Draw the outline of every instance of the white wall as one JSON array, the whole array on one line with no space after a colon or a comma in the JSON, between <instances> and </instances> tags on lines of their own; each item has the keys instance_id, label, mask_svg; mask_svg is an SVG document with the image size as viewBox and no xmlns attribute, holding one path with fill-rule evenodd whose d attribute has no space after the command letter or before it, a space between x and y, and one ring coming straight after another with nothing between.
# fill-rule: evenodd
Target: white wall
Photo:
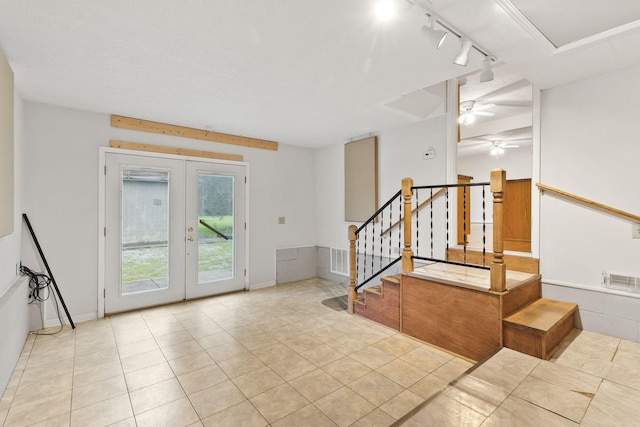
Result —
<instances>
[{"instance_id":1,"label":"white wall","mask_svg":"<svg viewBox=\"0 0 640 427\"><path fill-rule=\"evenodd\" d=\"M520 179L531 178L532 174L532 145L515 148L506 148L504 154L498 157L491 155L488 151L469 156L458 156L457 163L459 174L470 176L474 178L473 182L488 182L490 179L490 171L497 168L500 168L507 171L507 179Z\"/></svg>"},{"instance_id":2,"label":"white wall","mask_svg":"<svg viewBox=\"0 0 640 427\"><path fill-rule=\"evenodd\" d=\"M637 123L640 116L640 85L634 84L640 72L640 65L544 91L541 100L541 183L635 214L640 214L640 199L637 187L638 177L637 160L640 156ZM601 293L601 271L640 276L640 239L631 239L631 226L628 222L546 195L541 198L540 250L541 270L544 282L558 286L565 286L574 297L564 297L579 299L578 290L581 286ZM583 324L585 328L616 335L615 331L626 330L624 337L629 338L627 320L634 322L636 341L638 337L638 318L631 320L627 314L631 311L617 300L605 307L601 304L586 305ZM636 313L640 312L640 300L631 296L621 297L634 307Z\"/></svg>"},{"instance_id":3,"label":"white wall","mask_svg":"<svg viewBox=\"0 0 640 427\"><path fill-rule=\"evenodd\" d=\"M250 286L275 284L275 249L282 247L315 245L314 210L314 169L313 150L280 144L279 151L263 150L111 128L109 115L89 112L30 102L25 102L25 118L26 122L24 176L24 210L28 213L63 296L75 321L93 318L97 315L98 215L98 176L99 146L107 146L111 139L228 153L241 154L250 165L250 208L249 212L250 254ZM31 246L24 249L25 264L36 263L35 253ZM46 322L51 323L55 314L48 309ZM286 225L278 225L278 216L286 216Z\"/></svg>"},{"instance_id":4,"label":"white wall","mask_svg":"<svg viewBox=\"0 0 640 427\"><path fill-rule=\"evenodd\" d=\"M14 232L0 239L0 396L8 383L26 339L28 331L27 286L25 281L16 281L16 262L20 261L21 241L23 232L22 219L22 200L20 167L23 159L23 117L22 100L16 92L14 98L14 197Z\"/></svg>"},{"instance_id":5,"label":"white wall","mask_svg":"<svg viewBox=\"0 0 640 427\"><path fill-rule=\"evenodd\" d=\"M383 204L401 188L402 178L409 177L413 179L415 185L433 185L445 183L446 153L446 116L442 115L425 121L382 132L378 135L378 160L379 204ZM352 224L344 221L344 143L338 143L315 150L315 186L317 214L316 231L318 246L348 249L348 226ZM432 145L436 151L435 159L423 160L422 155Z\"/></svg>"}]
</instances>

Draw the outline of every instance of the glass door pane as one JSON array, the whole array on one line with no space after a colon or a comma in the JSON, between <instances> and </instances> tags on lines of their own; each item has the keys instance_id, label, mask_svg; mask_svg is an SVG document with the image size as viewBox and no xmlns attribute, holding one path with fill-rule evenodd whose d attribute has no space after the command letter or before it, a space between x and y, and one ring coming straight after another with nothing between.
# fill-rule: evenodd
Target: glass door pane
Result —
<instances>
[{"instance_id":1,"label":"glass door pane","mask_svg":"<svg viewBox=\"0 0 640 427\"><path fill-rule=\"evenodd\" d=\"M241 165L188 161L186 167L186 249L186 294L188 298L199 297L244 289L245 285L245 220L244 216L245 196L245 167Z\"/></svg>"},{"instance_id":2,"label":"glass door pane","mask_svg":"<svg viewBox=\"0 0 640 427\"><path fill-rule=\"evenodd\" d=\"M122 204L121 223L121 294L126 295L143 292L148 292L167 289L169 285L169 234L170 230L169 217L169 173L164 171L156 171L140 169L124 168L122 172L121 191Z\"/></svg>"},{"instance_id":3,"label":"glass door pane","mask_svg":"<svg viewBox=\"0 0 640 427\"><path fill-rule=\"evenodd\" d=\"M185 165L183 160L160 158L137 155L107 153L106 160L105 210L106 214L105 246L105 313L112 313L178 301L185 298L185 235L184 231L185 211L184 207Z\"/></svg>"},{"instance_id":4,"label":"glass door pane","mask_svg":"<svg viewBox=\"0 0 640 427\"><path fill-rule=\"evenodd\" d=\"M230 176L203 174L198 174L198 284L233 278L234 248L234 177Z\"/></svg>"}]
</instances>

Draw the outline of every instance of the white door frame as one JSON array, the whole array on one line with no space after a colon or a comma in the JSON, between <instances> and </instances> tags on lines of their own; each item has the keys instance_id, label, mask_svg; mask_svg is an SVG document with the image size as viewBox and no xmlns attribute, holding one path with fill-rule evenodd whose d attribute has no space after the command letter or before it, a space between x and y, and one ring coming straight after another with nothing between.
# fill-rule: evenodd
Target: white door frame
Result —
<instances>
[{"instance_id":1,"label":"white door frame","mask_svg":"<svg viewBox=\"0 0 640 427\"><path fill-rule=\"evenodd\" d=\"M106 178L105 174L106 162L106 154L109 153L131 155L152 158L160 158L202 162L216 164L231 164L245 167L245 175L247 179L245 190L245 220L247 224L249 223L250 201L250 192L249 188L250 182L250 163L189 156L165 154L115 148L99 146L99 164L98 173L99 177L98 200L98 268L97 295L97 318L103 318L105 314L105 277L106 267L105 263L106 251L106 238L105 234L106 224ZM248 289L250 266L249 248L250 234L250 227L247 227L245 234L245 266L247 273L244 279L244 288Z\"/></svg>"}]
</instances>

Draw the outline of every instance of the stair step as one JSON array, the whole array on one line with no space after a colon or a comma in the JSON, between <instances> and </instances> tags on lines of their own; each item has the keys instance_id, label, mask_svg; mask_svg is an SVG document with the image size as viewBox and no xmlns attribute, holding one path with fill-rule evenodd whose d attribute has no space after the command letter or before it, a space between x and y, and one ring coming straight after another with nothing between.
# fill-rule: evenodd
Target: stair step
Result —
<instances>
[{"instance_id":1,"label":"stair step","mask_svg":"<svg viewBox=\"0 0 640 427\"><path fill-rule=\"evenodd\" d=\"M382 282L385 283L397 285L400 285L400 277L398 276L386 276L381 278Z\"/></svg>"},{"instance_id":2,"label":"stair step","mask_svg":"<svg viewBox=\"0 0 640 427\"><path fill-rule=\"evenodd\" d=\"M517 328L525 329L542 333L547 332L557 323L570 316L577 310L577 304L543 298L540 298L527 306L504 318L504 323Z\"/></svg>"},{"instance_id":3,"label":"stair step","mask_svg":"<svg viewBox=\"0 0 640 427\"><path fill-rule=\"evenodd\" d=\"M577 309L577 304L541 298L503 319L503 330L504 346L520 352L544 359L549 359L560 342L574 327L575 320L574 316Z\"/></svg>"}]
</instances>

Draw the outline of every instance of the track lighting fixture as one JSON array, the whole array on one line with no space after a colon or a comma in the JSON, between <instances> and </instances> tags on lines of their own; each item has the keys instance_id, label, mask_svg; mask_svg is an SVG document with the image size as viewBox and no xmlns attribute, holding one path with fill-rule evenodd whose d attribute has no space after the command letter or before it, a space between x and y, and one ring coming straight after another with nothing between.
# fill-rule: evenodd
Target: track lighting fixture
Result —
<instances>
[{"instance_id":1,"label":"track lighting fixture","mask_svg":"<svg viewBox=\"0 0 640 427\"><path fill-rule=\"evenodd\" d=\"M378 0L375 8L375 12L377 17L379 21L384 22L391 20L396 13L396 3L392 0Z\"/></svg>"},{"instance_id":2,"label":"track lighting fixture","mask_svg":"<svg viewBox=\"0 0 640 427\"><path fill-rule=\"evenodd\" d=\"M426 36L437 49L441 47L445 40L447 36L448 32L443 30L438 30L434 29L435 18L432 15L429 19L429 25L424 25L421 30L422 34Z\"/></svg>"},{"instance_id":3,"label":"track lighting fixture","mask_svg":"<svg viewBox=\"0 0 640 427\"><path fill-rule=\"evenodd\" d=\"M473 43L469 39L461 38L461 49L458 55L454 59L453 63L457 65L466 66L468 62L469 58L469 53L472 47L473 47Z\"/></svg>"},{"instance_id":4,"label":"track lighting fixture","mask_svg":"<svg viewBox=\"0 0 640 427\"><path fill-rule=\"evenodd\" d=\"M402 4L404 5L403 9L410 9L415 6L418 6L425 11L428 19L428 23L422 26L420 31L437 49L441 48L449 33L458 38L461 46L460 50L453 61L454 65L467 66L470 58L470 53L471 49L475 49L478 53L484 56L480 78L481 83L491 81L495 78L492 69L492 61L496 60L494 56L471 40L464 34L456 29L424 5L422 1L416 0L376 0L376 14L380 21L387 21L395 15Z\"/></svg>"},{"instance_id":5,"label":"track lighting fixture","mask_svg":"<svg viewBox=\"0 0 640 427\"><path fill-rule=\"evenodd\" d=\"M485 56L485 57L482 63L482 68L479 79L480 82L488 82L493 80L494 78L494 74L492 70L491 58L489 56Z\"/></svg>"}]
</instances>

